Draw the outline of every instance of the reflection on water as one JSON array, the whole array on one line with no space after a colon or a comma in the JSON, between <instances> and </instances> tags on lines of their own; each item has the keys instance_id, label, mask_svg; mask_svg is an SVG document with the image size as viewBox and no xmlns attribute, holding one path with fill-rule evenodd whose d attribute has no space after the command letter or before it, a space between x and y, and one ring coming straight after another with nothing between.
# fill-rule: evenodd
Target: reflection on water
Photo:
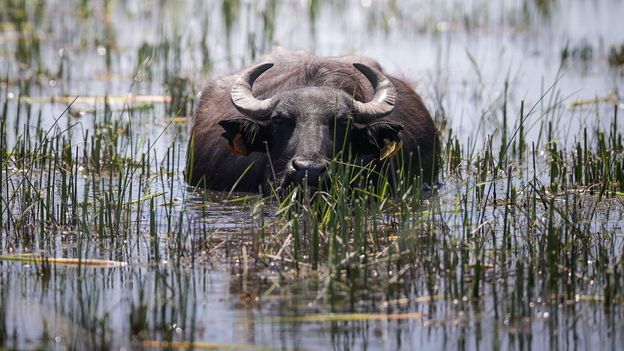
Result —
<instances>
[{"instance_id":1,"label":"reflection on water","mask_svg":"<svg viewBox=\"0 0 624 351\"><path fill-rule=\"evenodd\" d=\"M277 44L324 55L361 54L377 58L388 72L397 73L411 81L437 119L469 146L476 147L501 128L500 110L504 100L509 111L519 111L522 100L531 108L527 122L527 138L539 144L546 140L541 127L550 123L563 144L574 144L578 129L607 125L614 105L621 104L622 75L605 59L610 48L622 44L624 2L615 0L416 1L344 0L340 1L236 0L210 1L13 1L0 12L0 102L8 101L7 143L14 146L33 127L71 129L65 136L75 145L86 145L94 133L110 133L115 142L103 147L132 158L148 147L154 155L148 166L155 173L146 184L128 179L130 194L120 193L106 175L102 179L78 178L77 195L101 204L121 198L120 211L94 226L102 231L78 232L52 225L13 230L30 205L25 198L9 213L3 203L0 253L38 252L50 257L88 257L128 261L128 266L107 269L0 261L0 345L30 349L138 349L146 341L168 340L210 343L216 348L257 345L281 349L589 349L616 349L624 343L621 306L606 304L602 284L611 276L589 260L621 268L621 253L595 252L569 274L578 276L577 286L557 286L522 257L535 254L519 251L506 271L483 269L484 289L476 292L472 284L479 260L458 264L461 239L480 234L456 211L455 194L462 191L462 185L451 183L429 200L434 227L411 233L409 246L413 253L397 262L383 262L364 271L337 277L301 266L301 276L287 261L252 255L263 218L274 216L276 204L258 208L246 195L201 194L185 188L182 174L188 125L171 117L190 115L194 96L209 76L239 69ZM621 248L622 204L617 198L605 205L615 211L594 217L593 229L610 235L610 247ZM333 320L279 319L328 313L422 314L421 318ZM49 97L108 96L107 103L78 100L65 115L68 102L51 102ZM9 193L21 179L19 165L12 165L10 182L3 180L3 192ZM127 104L127 96L171 96L171 100ZM482 221L496 224L494 210L479 214ZM528 227L520 213L514 227L519 232ZM136 194L145 194L146 206L135 205ZM137 141L137 145L113 138L117 134ZM31 103L17 104L19 95L33 98ZM520 122L515 114L506 123L515 128ZM51 204L64 211L57 197Z\"/></svg>"}]
</instances>

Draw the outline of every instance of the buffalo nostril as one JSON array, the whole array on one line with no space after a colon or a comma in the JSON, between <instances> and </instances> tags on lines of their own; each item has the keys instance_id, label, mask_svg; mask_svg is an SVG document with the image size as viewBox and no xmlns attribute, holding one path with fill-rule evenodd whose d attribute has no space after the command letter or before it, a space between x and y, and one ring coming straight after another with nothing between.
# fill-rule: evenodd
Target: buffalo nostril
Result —
<instances>
[{"instance_id":1,"label":"buffalo nostril","mask_svg":"<svg viewBox=\"0 0 624 351\"><path fill-rule=\"evenodd\" d=\"M326 170L326 166L324 162L302 159L295 159L292 163L293 168L298 178L304 178L307 173L308 178L315 179L319 178Z\"/></svg>"}]
</instances>

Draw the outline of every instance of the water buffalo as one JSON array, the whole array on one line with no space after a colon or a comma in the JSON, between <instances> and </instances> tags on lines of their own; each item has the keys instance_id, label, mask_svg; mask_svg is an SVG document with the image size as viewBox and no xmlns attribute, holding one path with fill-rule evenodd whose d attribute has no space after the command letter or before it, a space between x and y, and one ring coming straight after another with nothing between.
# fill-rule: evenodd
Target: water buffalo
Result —
<instances>
[{"instance_id":1,"label":"water buffalo","mask_svg":"<svg viewBox=\"0 0 624 351\"><path fill-rule=\"evenodd\" d=\"M357 56L319 57L302 52L293 52L278 48L262 58L257 64L238 73L209 82L201 94L194 116L187 158L186 180L191 184L219 191L266 192L271 181L277 189L306 180L310 187L317 188L320 179L325 179L330 160L337 158L363 163L371 161L375 168L397 170L397 166L382 168L385 162L396 163L399 158L412 175L420 175L427 182L435 181L437 170L438 132L421 99L404 80L384 74L379 64L370 58Z\"/></svg>"}]
</instances>

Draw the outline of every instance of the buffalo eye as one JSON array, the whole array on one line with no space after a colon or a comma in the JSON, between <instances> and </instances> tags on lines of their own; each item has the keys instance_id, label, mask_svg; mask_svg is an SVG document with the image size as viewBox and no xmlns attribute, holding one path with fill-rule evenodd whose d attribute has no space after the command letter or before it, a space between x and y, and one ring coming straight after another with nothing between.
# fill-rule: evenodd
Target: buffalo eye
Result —
<instances>
[{"instance_id":1,"label":"buffalo eye","mask_svg":"<svg viewBox=\"0 0 624 351\"><path fill-rule=\"evenodd\" d=\"M331 120L333 125L344 127L353 126L353 120L352 116L350 114L346 115L337 115Z\"/></svg>"},{"instance_id":2,"label":"buffalo eye","mask_svg":"<svg viewBox=\"0 0 624 351\"><path fill-rule=\"evenodd\" d=\"M293 120L286 115L287 114L279 113L275 113L271 118L271 124L277 127L285 127L293 124Z\"/></svg>"},{"instance_id":3,"label":"buffalo eye","mask_svg":"<svg viewBox=\"0 0 624 351\"><path fill-rule=\"evenodd\" d=\"M353 122L349 116L336 116L330 119L329 123L329 127L334 137L339 138L348 138L350 134L353 127Z\"/></svg>"}]
</instances>

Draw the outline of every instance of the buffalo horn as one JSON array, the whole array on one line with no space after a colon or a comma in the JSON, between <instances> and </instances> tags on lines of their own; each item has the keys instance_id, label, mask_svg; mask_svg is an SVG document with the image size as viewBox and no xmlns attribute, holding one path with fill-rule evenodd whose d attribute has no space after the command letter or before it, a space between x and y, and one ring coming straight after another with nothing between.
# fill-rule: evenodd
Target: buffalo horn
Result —
<instances>
[{"instance_id":1,"label":"buffalo horn","mask_svg":"<svg viewBox=\"0 0 624 351\"><path fill-rule=\"evenodd\" d=\"M256 79L263 73L269 69L275 64L272 63L261 63L246 70L241 73L232 86L230 95L232 103L242 113L252 118L262 120L267 119L273 106L273 101L271 98L263 100L258 99L253 96L252 90L252 86Z\"/></svg>"},{"instance_id":2,"label":"buffalo horn","mask_svg":"<svg viewBox=\"0 0 624 351\"><path fill-rule=\"evenodd\" d=\"M374 91L374 96L370 102L365 102L354 101L353 108L355 120L360 123L369 123L376 119L387 115L391 113L395 106L397 93L395 87L387 77L377 70L367 65L359 63L353 63L354 67L364 74L370 82Z\"/></svg>"}]
</instances>

